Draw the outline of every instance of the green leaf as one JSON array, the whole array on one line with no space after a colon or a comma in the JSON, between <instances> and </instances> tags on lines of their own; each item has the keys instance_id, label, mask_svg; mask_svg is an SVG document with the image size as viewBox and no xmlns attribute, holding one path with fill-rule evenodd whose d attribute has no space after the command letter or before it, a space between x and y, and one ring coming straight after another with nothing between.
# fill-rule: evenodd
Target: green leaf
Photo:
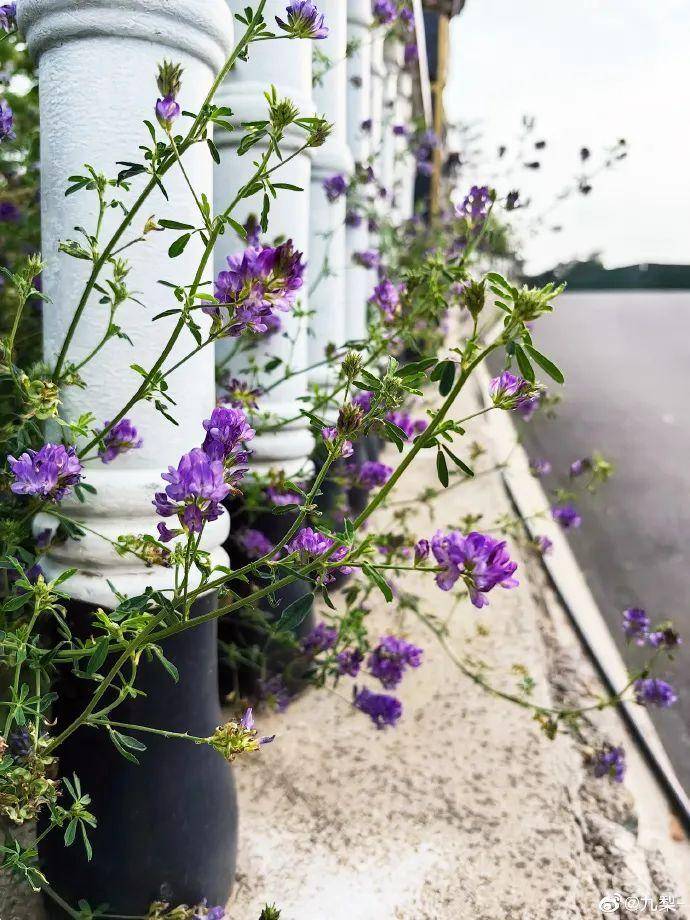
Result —
<instances>
[{"instance_id":1,"label":"green leaf","mask_svg":"<svg viewBox=\"0 0 690 920\"><path fill-rule=\"evenodd\" d=\"M176 239L169 248L168 252L169 258L174 258L182 254L188 243L191 237L191 233L186 233Z\"/></svg>"},{"instance_id":2,"label":"green leaf","mask_svg":"<svg viewBox=\"0 0 690 920\"><path fill-rule=\"evenodd\" d=\"M158 219L158 224L165 229L182 230L193 230L194 226L187 223L169 219Z\"/></svg>"},{"instance_id":3,"label":"green leaf","mask_svg":"<svg viewBox=\"0 0 690 920\"><path fill-rule=\"evenodd\" d=\"M443 445L443 448L446 453L457 466L469 477L474 477L474 471L450 450L447 446Z\"/></svg>"},{"instance_id":4,"label":"green leaf","mask_svg":"<svg viewBox=\"0 0 690 920\"><path fill-rule=\"evenodd\" d=\"M393 599L393 594L392 590L380 572L368 564L364 564L361 569L367 576L381 591L388 603L391 603Z\"/></svg>"},{"instance_id":5,"label":"green leaf","mask_svg":"<svg viewBox=\"0 0 690 920\"><path fill-rule=\"evenodd\" d=\"M314 593L308 593L295 601L285 608L275 626L275 631L294 631L305 619L313 607Z\"/></svg>"},{"instance_id":6,"label":"green leaf","mask_svg":"<svg viewBox=\"0 0 690 920\"><path fill-rule=\"evenodd\" d=\"M90 657L86 669L87 676L93 676L102 665L107 657L109 646L109 640L107 636L100 639Z\"/></svg>"},{"instance_id":7,"label":"green leaf","mask_svg":"<svg viewBox=\"0 0 690 920\"><path fill-rule=\"evenodd\" d=\"M554 380L562 385L565 381L564 375L555 364L529 344L525 344L524 347L533 360Z\"/></svg>"},{"instance_id":8,"label":"green leaf","mask_svg":"<svg viewBox=\"0 0 690 920\"><path fill-rule=\"evenodd\" d=\"M525 353L522 349L521 346L516 343L515 344L514 354L520 371L525 379L533 383L535 382L535 373Z\"/></svg>"},{"instance_id":9,"label":"green leaf","mask_svg":"<svg viewBox=\"0 0 690 920\"><path fill-rule=\"evenodd\" d=\"M211 138L207 138L207 144L212 157L216 164L220 164L221 160L220 155L217 148L215 144Z\"/></svg>"},{"instance_id":10,"label":"green leaf","mask_svg":"<svg viewBox=\"0 0 690 920\"><path fill-rule=\"evenodd\" d=\"M436 463L438 478L444 488L447 488L449 484L449 475L447 465L444 454L439 450L437 454Z\"/></svg>"},{"instance_id":11,"label":"green leaf","mask_svg":"<svg viewBox=\"0 0 690 920\"><path fill-rule=\"evenodd\" d=\"M453 386L456 370L456 366L453 361L446 362L440 379L439 390L440 395L445 397L449 394Z\"/></svg>"}]
</instances>

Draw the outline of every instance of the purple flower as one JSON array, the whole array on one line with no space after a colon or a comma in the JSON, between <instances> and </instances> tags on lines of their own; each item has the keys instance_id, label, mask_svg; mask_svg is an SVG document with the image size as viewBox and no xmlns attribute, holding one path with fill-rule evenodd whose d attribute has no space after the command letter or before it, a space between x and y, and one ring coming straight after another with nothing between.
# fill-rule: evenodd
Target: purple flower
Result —
<instances>
[{"instance_id":1,"label":"purple flower","mask_svg":"<svg viewBox=\"0 0 690 920\"><path fill-rule=\"evenodd\" d=\"M667 708L671 706L676 702L678 698L672 686L665 681L657 678L640 678L634 682L635 698L638 703L644 705L652 705L661 708Z\"/></svg>"},{"instance_id":2,"label":"purple flower","mask_svg":"<svg viewBox=\"0 0 690 920\"><path fill-rule=\"evenodd\" d=\"M393 469L385 464L375 461L365 461L360 467L357 473L357 480L362 487L368 490L384 485L390 478L393 473Z\"/></svg>"},{"instance_id":3,"label":"purple flower","mask_svg":"<svg viewBox=\"0 0 690 920\"><path fill-rule=\"evenodd\" d=\"M301 563L306 564L328 553L327 559L329 563L339 562L347 555L348 549L345 545L329 551L334 546L335 540L309 527L301 529L287 545L285 549L288 555L297 554ZM320 578L324 584L329 584L337 574L351 574L352 568L345 566L331 568Z\"/></svg>"},{"instance_id":4,"label":"purple flower","mask_svg":"<svg viewBox=\"0 0 690 920\"><path fill-rule=\"evenodd\" d=\"M374 17L379 24L384 25L391 23L395 18L397 14L397 9L394 0L374 0L372 12Z\"/></svg>"},{"instance_id":5,"label":"purple flower","mask_svg":"<svg viewBox=\"0 0 690 920\"><path fill-rule=\"evenodd\" d=\"M468 589L471 601L475 607L481 608L489 603L484 595L498 585L505 588L517 587L518 581L513 577L518 565L510 559L505 542L477 532L472 532L466 536L456 531L452 531L447 534L439 531L432 537L431 546L434 557L444 571L438 573L435 580L440 590L449 591L461 576Z\"/></svg>"},{"instance_id":6,"label":"purple flower","mask_svg":"<svg viewBox=\"0 0 690 920\"><path fill-rule=\"evenodd\" d=\"M346 214L345 221L347 227L353 228L357 228L362 225L363 219L361 215L357 211L353 210L348 210Z\"/></svg>"},{"instance_id":7,"label":"purple flower","mask_svg":"<svg viewBox=\"0 0 690 920\"><path fill-rule=\"evenodd\" d=\"M414 552L414 559L415 565L419 565L423 561L427 559L430 553L431 549L429 540L422 538L415 543Z\"/></svg>"},{"instance_id":8,"label":"purple flower","mask_svg":"<svg viewBox=\"0 0 690 920\"><path fill-rule=\"evenodd\" d=\"M293 0L286 8L287 23L276 16L276 21L280 29L289 33L291 38L324 39L329 35L329 30L324 21L325 17L320 12L315 4L309 0Z\"/></svg>"},{"instance_id":9,"label":"purple flower","mask_svg":"<svg viewBox=\"0 0 690 920\"><path fill-rule=\"evenodd\" d=\"M490 387L490 392L494 405L498 408L509 410L523 406L533 396L533 386L527 380L508 371L504 371L501 375L491 380Z\"/></svg>"},{"instance_id":10,"label":"purple flower","mask_svg":"<svg viewBox=\"0 0 690 920\"><path fill-rule=\"evenodd\" d=\"M399 10L399 19L403 26L410 31L412 31L414 27L415 21L414 13L412 9L406 6Z\"/></svg>"},{"instance_id":11,"label":"purple flower","mask_svg":"<svg viewBox=\"0 0 690 920\"><path fill-rule=\"evenodd\" d=\"M338 669L338 673L345 676L356 677L359 673L364 656L360 649L355 648L353 649L346 649L337 654L336 658Z\"/></svg>"},{"instance_id":12,"label":"purple flower","mask_svg":"<svg viewBox=\"0 0 690 920\"><path fill-rule=\"evenodd\" d=\"M281 675L276 675L266 680L259 680L258 685L259 699L263 702L267 703L281 713L285 711L290 703L292 698L290 691L285 684Z\"/></svg>"},{"instance_id":13,"label":"purple flower","mask_svg":"<svg viewBox=\"0 0 690 920\"><path fill-rule=\"evenodd\" d=\"M365 414L369 413L371 409L373 394L371 391L360 391L353 397L352 401L353 405L360 407Z\"/></svg>"},{"instance_id":14,"label":"purple flower","mask_svg":"<svg viewBox=\"0 0 690 920\"><path fill-rule=\"evenodd\" d=\"M553 543L551 539L544 535L538 535L534 541L536 547L542 555L547 555L553 550Z\"/></svg>"},{"instance_id":15,"label":"purple flower","mask_svg":"<svg viewBox=\"0 0 690 920\"><path fill-rule=\"evenodd\" d=\"M672 649L682 644L683 640L673 628L669 627L650 632L648 638L651 645L656 648Z\"/></svg>"},{"instance_id":16,"label":"purple flower","mask_svg":"<svg viewBox=\"0 0 690 920\"><path fill-rule=\"evenodd\" d=\"M378 729L382 729L388 726L394 727L402 715L402 704L398 699L389 695L373 693L365 687L357 693L355 687L354 706L370 717Z\"/></svg>"},{"instance_id":17,"label":"purple flower","mask_svg":"<svg viewBox=\"0 0 690 920\"><path fill-rule=\"evenodd\" d=\"M321 432L324 442L331 450L340 436L337 427L324 427ZM349 440L345 440L340 447L339 456L340 456L346 459L352 456L353 452L353 448L352 444Z\"/></svg>"},{"instance_id":18,"label":"purple flower","mask_svg":"<svg viewBox=\"0 0 690 920\"><path fill-rule=\"evenodd\" d=\"M515 410L525 422L528 422L533 416L539 407L540 407L542 394L538 392L533 395L525 398L520 404L515 407Z\"/></svg>"},{"instance_id":19,"label":"purple flower","mask_svg":"<svg viewBox=\"0 0 690 920\"><path fill-rule=\"evenodd\" d=\"M173 121L179 116L181 110L180 106L172 95L168 95L158 99L155 106L155 110L156 116L160 124L164 129L169 130L172 126Z\"/></svg>"},{"instance_id":20,"label":"purple flower","mask_svg":"<svg viewBox=\"0 0 690 920\"><path fill-rule=\"evenodd\" d=\"M407 68L416 63L419 59L419 53L417 43L413 41L405 44L404 51L404 64Z\"/></svg>"},{"instance_id":21,"label":"purple flower","mask_svg":"<svg viewBox=\"0 0 690 920\"><path fill-rule=\"evenodd\" d=\"M278 506L299 505L302 501L302 496L296 492L292 492L281 486L275 485L266 487L266 496L273 504Z\"/></svg>"},{"instance_id":22,"label":"purple flower","mask_svg":"<svg viewBox=\"0 0 690 920\"><path fill-rule=\"evenodd\" d=\"M401 124L397 124L393 126L393 134L396 136L405 137L409 133L409 129L405 125Z\"/></svg>"},{"instance_id":23,"label":"purple flower","mask_svg":"<svg viewBox=\"0 0 690 920\"><path fill-rule=\"evenodd\" d=\"M21 217L21 211L14 202L7 200L2 200L0 203L0 221L7 223L16 223Z\"/></svg>"},{"instance_id":24,"label":"purple flower","mask_svg":"<svg viewBox=\"0 0 690 920\"><path fill-rule=\"evenodd\" d=\"M273 545L267 537L260 531L256 529L247 528L238 535L238 541L249 558L253 560L268 555L273 549Z\"/></svg>"},{"instance_id":25,"label":"purple flower","mask_svg":"<svg viewBox=\"0 0 690 920\"><path fill-rule=\"evenodd\" d=\"M360 125L360 130L365 133L370 133L372 129L373 125L373 119L369 118L362 121Z\"/></svg>"},{"instance_id":26,"label":"purple flower","mask_svg":"<svg viewBox=\"0 0 690 920\"><path fill-rule=\"evenodd\" d=\"M256 409L258 405L257 399L263 394L261 388L252 388L249 382L241 380L237 378L231 377L224 380L221 385L228 403L235 408Z\"/></svg>"},{"instance_id":27,"label":"purple flower","mask_svg":"<svg viewBox=\"0 0 690 920\"><path fill-rule=\"evenodd\" d=\"M582 518L576 508L568 502L567 504L553 507L551 512L553 519L565 529L575 529L580 527L582 522Z\"/></svg>"},{"instance_id":28,"label":"purple flower","mask_svg":"<svg viewBox=\"0 0 690 920\"><path fill-rule=\"evenodd\" d=\"M12 110L5 100L1 100L0 103L0 141L7 139L12 139L16 136L13 127L14 119Z\"/></svg>"},{"instance_id":29,"label":"purple flower","mask_svg":"<svg viewBox=\"0 0 690 920\"><path fill-rule=\"evenodd\" d=\"M530 462L530 469L533 474L538 477L544 476L550 474L552 467L551 463L545 459L535 459Z\"/></svg>"},{"instance_id":30,"label":"purple flower","mask_svg":"<svg viewBox=\"0 0 690 920\"><path fill-rule=\"evenodd\" d=\"M624 634L627 640L633 641L638 645L644 645L646 640L651 622L645 611L639 608L628 608L623 613L623 621L622 626Z\"/></svg>"},{"instance_id":31,"label":"purple flower","mask_svg":"<svg viewBox=\"0 0 690 920\"><path fill-rule=\"evenodd\" d=\"M593 757L593 775L598 778L608 776L616 782L621 783L624 777L626 769L625 753L622 747L614 747L606 743Z\"/></svg>"},{"instance_id":32,"label":"purple flower","mask_svg":"<svg viewBox=\"0 0 690 920\"><path fill-rule=\"evenodd\" d=\"M407 667L416 668L421 665L423 650L398 637L390 635L382 638L370 655L367 663L370 673L379 680L385 689L394 689L401 681Z\"/></svg>"},{"instance_id":33,"label":"purple flower","mask_svg":"<svg viewBox=\"0 0 690 920\"><path fill-rule=\"evenodd\" d=\"M144 439L139 438L137 429L129 419L125 418L119 422L104 436L103 445L98 454L104 464L111 462L119 455L128 451L141 448ZM110 423L107 419L103 424L106 429Z\"/></svg>"},{"instance_id":34,"label":"purple flower","mask_svg":"<svg viewBox=\"0 0 690 920\"><path fill-rule=\"evenodd\" d=\"M273 315L273 310L288 311L294 305L298 290L302 287L305 265L302 261L302 254L294 250L293 241L289 240L277 247L250 247L228 258L228 270L220 272L216 279L215 294L218 304L204 306L203 310L214 318L214 324L231 336L238 336L247 331L263 335L274 327L278 318Z\"/></svg>"},{"instance_id":35,"label":"purple flower","mask_svg":"<svg viewBox=\"0 0 690 920\"><path fill-rule=\"evenodd\" d=\"M328 201L332 203L338 200L341 196L345 194L347 190L347 183L345 177L341 174L336 174L325 179L322 184Z\"/></svg>"},{"instance_id":36,"label":"purple flower","mask_svg":"<svg viewBox=\"0 0 690 920\"><path fill-rule=\"evenodd\" d=\"M482 223L487 216L491 204L493 200L493 195L490 189L486 186L473 186L463 201L461 205L456 208L457 216L468 220L473 224Z\"/></svg>"},{"instance_id":37,"label":"purple flower","mask_svg":"<svg viewBox=\"0 0 690 920\"><path fill-rule=\"evenodd\" d=\"M592 463L589 458L575 460L570 466L569 471L570 478L574 478L578 477L590 469L591 469Z\"/></svg>"},{"instance_id":38,"label":"purple flower","mask_svg":"<svg viewBox=\"0 0 690 920\"><path fill-rule=\"evenodd\" d=\"M83 469L74 447L67 447L48 443L36 451L31 449L21 455L18 459L8 455L8 463L15 479L10 488L16 494L34 495L54 501L59 501L71 492L71 487L80 481Z\"/></svg>"},{"instance_id":39,"label":"purple flower","mask_svg":"<svg viewBox=\"0 0 690 920\"><path fill-rule=\"evenodd\" d=\"M353 253L352 259L354 263L368 269L375 269L379 267L380 263L380 254L375 250L366 250Z\"/></svg>"},{"instance_id":40,"label":"purple flower","mask_svg":"<svg viewBox=\"0 0 690 920\"><path fill-rule=\"evenodd\" d=\"M227 465L236 462L245 463L247 458L246 450L239 448L254 437L255 432L250 426L242 409L231 407L219 406L213 410L210 419L203 421L203 426L207 433L202 446L204 451L211 460L221 460Z\"/></svg>"},{"instance_id":41,"label":"purple flower","mask_svg":"<svg viewBox=\"0 0 690 920\"><path fill-rule=\"evenodd\" d=\"M16 20L17 9L16 2L11 2L0 6L0 26L4 31L8 33L17 27L17 18Z\"/></svg>"},{"instance_id":42,"label":"purple flower","mask_svg":"<svg viewBox=\"0 0 690 920\"><path fill-rule=\"evenodd\" d=\"M300 642L303 651L309 654L314 655L331 649L336 643L338 636L338 629L323 622L319 622Z\"/></svg>"},{"instance_id":43,"label":"purple flower","mask_svg":"<svg viewBox=\"0 0 690 920\"><path fill-rule=\"evenodd\" d=\"M168 529L164 523L159 523L158 527L160 539L166 543L184 531L191 533L201 533L206 522L215 520L223 513L222 502L231 491L231 485L226 482L224 465L220 459L211 460L202 448L195 448L180 459L177 469L170 466L167 473L162 473L162 478L169 483L164 492L156 493L153 503L158 514L164 517L177 516L183 530L172 531Z\"/></svg>"},{"instance_id":44,"label":"purple flower","mask_svg":"<svg viewBox=\"0 0 690 920\"><path fill-rule=\"evenodd\" d=\"M377 284L371 297L369 298L368 303L378 309L383 315L385 321L389 322L393 321L400 304L400 296L405 286L396 285L388 279L384 278Z\"/></svg>"}]
</instances>

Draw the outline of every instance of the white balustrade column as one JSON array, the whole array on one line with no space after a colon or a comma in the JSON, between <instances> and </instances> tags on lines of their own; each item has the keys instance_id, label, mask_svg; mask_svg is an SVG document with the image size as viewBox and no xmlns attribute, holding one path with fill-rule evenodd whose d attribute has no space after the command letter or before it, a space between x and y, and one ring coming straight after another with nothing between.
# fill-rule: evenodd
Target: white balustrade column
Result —
<instances>
[{"instance_id":1,"label":"white balustrade column","mask_svg":"<svg viewBox=\"0 0 690 920\"><path fill-rule=\"evenodd\" d=\"M89 264L58 253L58 241L75 236L74 227L96 228L97 206L94 193L84 191L64 197L70 175L83 174L85 161L112 178L120 169L116 161L142 159L138 145L152 142L142 120L155 121L157 64L168 57L184 67L179 101L183 109L197 111L232 47L233 22L224 0L84 0L71 5L62 0L19 0L19 23L38 66L40 100L42 247L46 266L42 280L51 302L44 309L45 360L54 364L89 273ZM213 357L211 348L203 350L168 378L177 426L170 424L150 403L138 403L129 414L144 443L106 466L97 459L86 462L85 481L98 490L83 506L72 496L63 502L64 511L112 541L122 534L155 534L158 517L152 504L153 494L165 485L159 474L203 440L202 422L215 405ZM133 344L114 338L82 372L87 388L68 387L63 393L62 413L71 420L91 410L98 425L114 417L141 384L141 377L129 366L153 367L175 326L175 317L152 321L154 315L177 304L169 289L158 284L158 278L189 285L199 264L203 246L196 235L177 259L169 260L170 233L148 233L146 239L123 252L131 267L127 284L144 306L129 300L119 308L116 319ZM49 577L72 565L80 571L63 586L75 599L106 606L116 603L107 580L120 592L135 596L147 586L171 588L172 571L159 566L148 568L132 555L118 556L107 541L88 531L83 539L54 547L41 563ZM164 179L169 201L158 192L151 195L122 238L124 243L140 235L150 214L196 225L200 219L180 169L173 167ZM97 292L90 299L69 350L68 360L78 364L101 339L109 318ZM212 162L205 145L197 145L185 157L186 170L198 194L212 194ZM226 514L205 528L202 545L217 563L228 559L220 548L229 527ZM195 340L185 331L170 354L167 367L193 349ZM103 223L102 240L108 239L123 217L122 210L109 208ZM131 205L146 180L135 176L131 191L112 190ZM44 514L34 522L37 530L56 521ZM188 119L176 121L181 130Z\"/></svg>"},{"instance_id":2,"label":"white balustrade column","mask_svg":"<svg viewBox=\"0 0 690 920\"><path fill-rule=\"evenodd\" d=\"M415 160L410 150L409 136L403 135L396 138L396 147L394 176L395 218L398 223L408 219L413 214L414 206L414 181L416 170ZM411 130L413 113L413 85L412 76L406 72L401 72L399 79L394 123L402 125Z\"/></svg>"},{"instance_id":3,"label":"white balustrade column","mask_svg":"<svg viewBox=\"0 0 690 920\"><path fill-rule=\"evenodd\" d=\"M314 150L312 169L310 226L310 311L309 363L314 364L322 360L329 344L342 345L346 338L346 249L345 226L346 200L344 193L334 201L328 201L323 181L339 175L348 179L352 170L352 157L347 144L347 68L346 64L347 10L344 0L323 0L319 4L330 30L328 37L318 43L318 49L329 58L330 66L313 87L313 94L317 112L334 125L326 144ZM334 372L323 364L309 374L310 383L324 388L334 380Z\"/></svg>"},{"instance_id":4,"label":"white balustrade column","mask_svg":"<svg viewBox=\"0 0 690 920\"><path fill-rule=\"evenodd\" d=\"M268 105L264 94L273 84L280 99L288 97L304 117L315 114L311 87L313 42L309 40L279 39L250 45L248 63L240 62L227 77L219 92L219 103L231 107L235 124L268 118ZM311 150L297 155L273 174L274 181L298 186L303 192L282 190L272 202L268 232L263 242L289 238L309 263ZM284 377L287 370L302 370L308 365L308 283L306 279L297 299L301 318L291 313L279 313L282 329L257 344L255 356L260 367L276 358L281 362L260 380L260 385L266 387ZM306 418L302 417L275 432L259 434L252 442L251 472L263 475L274 468L291 477L303 468L311 452L313 441ZM216 139L221 158L214 175L214 206L217 213L226 208L239 188L250 179L255 169L254 162L265 153L265 145L258 144L240 158L235 151L242 135L241 131L218 133ZM307 374L298 374L279 384L257 402L263 419L266 412L273 419L291 419L298 416L303 405L298 399L307 394ZM219 238L215 253L215 273L227 268L226 257L248 245L231 231ZM243 224L250 215L260 216L263 192L240 203L233 217ZM306 142L306 134L302 129L289 128L281 147L285 160ZM275 28L275 15L285 17L285 1L268 0L263 14L269 28ZM234 338L217 343L217 358L221 363L237 342ZM228 370L238 376L247 364L246 353L228 362ZM230 0L232 13L241 11L244 5L240 0ZM270 165L279 163L275 156Z\"/></svg>"},{"instance_id":5,"label":"white balustrade column","mask_svg":"<svg viewBox=\"0 0 690 920\"><path fill-rule=\"evenodd\" d=\"M371 0L348 0L348 41L354 48L347 65L347 141L356 164L366 168L370 154L370 132L362 129L362 124L371 119L372 89L372 60ZM350 341L364 340L367 332L367 301L372 289L371 272L353 261L354 254L369 249L369 233L366 217L357 212L358 225L349 224L346 231L346 249L347 255L346 272L347 292L345 337Z\"/></svg>"},{"instance_id":6,"label":"white balustrade column","mask_svg":"<svg viewBox=\"0 0 690 920\"><path fill-rule=\"evenodd\" d=\"M393 129L396 122L398 99L398 85L404 50L402 45L395 37L390 37L385 41L384 50L383 110L382 135L381 172L379 179L381 183L387 190L386 206L387 216L392 219L392 210L396 169L396 153L400 146L400 142Z\"/></svg>"},{"instance_id":7,"label":"white balustrade column","mask_svg":"<svg viewBox=\"0 0 690 920\"><path fill-rule=\"evenodd\" d=\"M370 154L372 161L372 165L377 183L385 185L385 179L383 175L384 97L385 64L384 59L384 37L382 31L379 27L372 35L371 80L372 84L371 99L371 113ZM378 236L370 233L370 249L378 248ZM376 198L374 202L375 210L379 215L383 210L380 200ZM375 279L375 272L371 272L370 278Z\"/></svg>"}]
</instances>

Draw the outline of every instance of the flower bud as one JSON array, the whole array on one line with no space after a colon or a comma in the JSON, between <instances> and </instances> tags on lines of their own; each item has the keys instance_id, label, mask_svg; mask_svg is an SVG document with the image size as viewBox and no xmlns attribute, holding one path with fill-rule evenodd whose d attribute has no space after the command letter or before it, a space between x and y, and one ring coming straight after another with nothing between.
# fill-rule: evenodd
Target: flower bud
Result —
<instances>
[{"instance_id":1,"label":"flower bud","mask_svg":"<svg viewBox=\"0 0 690 920\"><path fill-rule=\"evenodd\" d=\"M183 70L180 64L176 64L171 61L164 60L159 66L157 80L157 87L162 97L171 97L174 101L181 90L181 77Z\"/></svg>"},{"instance_id":2,"label":"flower bud","mask_svg":"<svg viewBox=\"0 0 690 920\"><path fill-rule=\"evenodd\" d=\"M342 364L342 374L349 380L353 380L359 373L362 367L362 359L360 354L354 351L349 351L345 357Z\"/></svg>"},{"instance_id":3,"label":"flower bud","mask_svg":"<svg viewBox=\"0 0 690 920\"><path fill-rule=\"evenodd\" d=\"M359 406L350 403L342 407L339 413L337 425L338 432L347 436L352 436L357 434L362 424L364 414Z\"/></svg>"},{"instance_id":4,"label":"flower bud","mask_svg":"<svg viewBox=\"0 0 690 920\"><path fill-rule=\"evenodd\" d=\"M479 282L471 279L466 285L464 293L464 303L472 317L476 319L484 308L485 302L485 280Z\"/></svg>"}]
</instances>

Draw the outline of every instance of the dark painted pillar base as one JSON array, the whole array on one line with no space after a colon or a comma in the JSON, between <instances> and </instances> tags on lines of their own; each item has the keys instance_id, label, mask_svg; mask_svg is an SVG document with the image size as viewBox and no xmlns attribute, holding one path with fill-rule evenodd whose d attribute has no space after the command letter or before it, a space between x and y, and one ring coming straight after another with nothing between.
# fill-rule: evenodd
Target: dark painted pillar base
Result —
<instances>
[{"instance_id":1,"label":"dark painted pillar base","mask_svg":"<svg viewBox=\"0 0 690 920\"><path fill-rule=\"evenodd\" d=\"M94 857L88 862L79 834L71 847L65 849L62 830L51 831L40 845L40 863L53 889L72 906L85 898L93 908L107 902L109 914L145 916L152 901L160 899L193 905L206 898L210 905L226 904L235 875L238 813L234 781L229 764L209 746L121 729L147 745L147 751L135 753L141 764L130 763L115 749L106 730L85 727L76 731L58 750L60 776L78 775L83 792L91 796L91 807L98 820L98 828L89 831ZM208 737L223 720L218 702L217 637L215 620L164 641L163 652L179 671L179 683L175 683L157 659L142 658L135 686L147 695L122 703L111 715L114 720ZM54 712L58 731L85 708L95 685L66 673L59 676L59 699ZM79 624L87 624L93 608L81 603L68 604L68 612L78 634L89 633ZM195 603L192 616L213 610L218 600L212 593ZM67 915L49 898L45 898L49 916L62 919ZM70 803L65 789L64 806Z\"/></svg>"}]
</instances>

